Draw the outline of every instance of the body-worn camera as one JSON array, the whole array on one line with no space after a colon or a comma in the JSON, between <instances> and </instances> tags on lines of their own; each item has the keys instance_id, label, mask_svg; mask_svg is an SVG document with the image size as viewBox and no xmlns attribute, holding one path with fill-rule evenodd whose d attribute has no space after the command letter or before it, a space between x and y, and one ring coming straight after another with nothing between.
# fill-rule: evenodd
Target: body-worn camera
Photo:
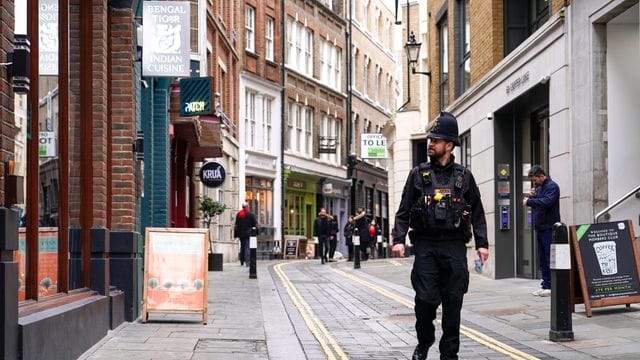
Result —
<instances>
[{"instance_id":1,"label":"body-worn camera","mask_svg":"<svg viewBox=\"0 0 640 360\"><path fill-rule=\"evenodd\" d=\"M447 218L448 201L447 201L443 199L435 204L434 213L434 218L435 220L440 222L448 220L447 219Z\"/></svg>"}]
</instances>

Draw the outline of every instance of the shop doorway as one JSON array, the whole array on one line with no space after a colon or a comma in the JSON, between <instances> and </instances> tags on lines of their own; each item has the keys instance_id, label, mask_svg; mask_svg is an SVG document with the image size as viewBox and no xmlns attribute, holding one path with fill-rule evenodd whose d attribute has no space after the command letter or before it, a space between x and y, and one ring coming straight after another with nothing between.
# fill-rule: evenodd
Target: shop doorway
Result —
<instances>
[{"instance_id":1,"label":"shop doorway","mask_svg":"<svg viewBox=\"0 0 640 360\"><path fill-rule=\"evenodd\" d=\"M547 170L549 162L549 84L541 84L534 87L494 113L494 136L495 142L496 215L495 250L496 256L495 278L519 277L532 279L539 277L536 242L532 222L531 209L522 205L522 198L528 195L531 188L528 172L532 165L538 164Z\"/></svg>"},{"instance_id":2,"label":"shop doorway","mask_svg":"<svg viewBox=\"0 0 640 360\"><path fill-rule=\"evenodd\" d=\"M528 176L528 172L532 165L541 165L544 169L548 169L549 139L548 128L548 106L544 106L530 113L518 123L520 140L516 142L520 148L516 151L520 154L517 160L520 166L516 167L517 174L516 191L521 196L515 200L517 204L524 197L529 195L532 185ZM517 206L516 211L517 216L516 227L516 277L529 278L539 278L539 263L537 253L537 245L533 228L531 207Z\"/></svg>"}]
</instances>

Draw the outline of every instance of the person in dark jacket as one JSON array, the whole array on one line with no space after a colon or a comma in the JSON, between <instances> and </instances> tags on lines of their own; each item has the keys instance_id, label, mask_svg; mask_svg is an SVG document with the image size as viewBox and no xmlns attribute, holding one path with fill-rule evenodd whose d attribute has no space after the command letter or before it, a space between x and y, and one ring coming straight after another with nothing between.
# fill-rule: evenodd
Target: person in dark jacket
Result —
<instances>
[{"instance_id":1,"label":"person in dark jacket","mask_svg":"<svg viewBox=\"0 0 640 360\"><path fill-rule=\"evenodd\" d=\"M339 225L337 217L334 215L329 215L330 221L330 231L329 244L328 261L333 262L335 253L337 246L337 242L339 230Z\"/></svg>"},{"instance_id":2,"label":"person in dark jacket","mask_svg":"<svg viewBox=\"0 0 640 360\"><path fill-rule=\"evenodd\" d=\"M355 227L355 222L353 216L349 216L348 221L345 225L345 226L343 230L343 234L345 238L345 243L347 247L348 251L348 260L346 261L353 261L353 241L352 243L354 229Z\"/></svg>"},{"instance_id":3,"label":"person in dark jacket","mask_svg":"<svg viewBox=\"0 0 640 360\"><path fill-rule=\"evenodd\" d=\"M530 196L523 199L523 205L532 207L533 213L533 220L538 246L538 254L542 279L541 288L531 293L535 296L551 296L550 268L550 252L553 224L560 221L559 201L560 195L560 190L558 185L547 175L542 167L538 165L533 165L528 174L533 185L530 191Z\"/></svg>"},{"instance_id":4,"label":"person in dark jacket","mask_svg":"<svg viewBox=\"0 0 640 360\"><path fill-rule=\"evenodd\" d=\"M358 234L360 237L360 248L361 254L354 254L354 256L361 256L361 260L365 262L368 258L368 254L370 246L369 222L370 222L366 215L366 211L362 208L358 208L356 211L356 215L354 218L355 222L355 226L358 230Z\"/></svg>"},{"instance_id":5,"label":"person in dark jacket","mask_svg":"<svg viewBox=\"0 0 640 360\"><path fill-rule=\"evenodd\" d=\"M321 263L324 264L328 262L329 242L329 238L331 235L331 221L326 212L326 208L321 208L318 217L315 219L313 229L313 236L317 237L319 246L319 253L321 257Z\"/></svg>"},{"instance_id":6,"label":"person in dark jacket","mask_svg":"<svg viewBox=\"0 0 640 360\"><path fill-rule=\"evenodd\" d=\"M257 222L255 216L251 211L247 202L243 202L241 210L237 213L235 221L234 232L234 237L240 239L240 261L241 265L250 266L250 253L249 244L252 228L257 227Z\"/></svg>"},{"instance_id":7,"label":"person in dark jacket","mask_svg":"<svg viewBox=\"0 0 640 360\"><path fill-rule=\"evenodd\" d=\"M456 163L452 151L459 142L457 121L451 113L442 112L428 130L428 155L431 160L412 169L405 184L392 233L393 240L392 255L404 257L405 238L409 229L415 255L411 278L412 285L416 293L415 300L416 328L418 343L412 356L412 360L423 360L427 358L428 349L435 341L435 328L433 323L438 306L442 303L442 335L439 345L440 359L457 359L460 343L460 316L464 294L468 291L469 276L466 254L466 243L470 240L472 225L476 251L483 264L489 256L486 221L479 191L472 173L464 167Z\"/></svg>"}]
</instances>

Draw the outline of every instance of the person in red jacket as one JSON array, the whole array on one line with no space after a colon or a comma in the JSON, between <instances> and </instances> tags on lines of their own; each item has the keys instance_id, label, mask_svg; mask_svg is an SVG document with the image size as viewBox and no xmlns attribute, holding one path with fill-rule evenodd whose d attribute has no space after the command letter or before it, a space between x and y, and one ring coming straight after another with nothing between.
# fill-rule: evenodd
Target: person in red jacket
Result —
<instances>
[{"instance_id":1,"label":"person in red jacket","mask_svg":"<svg viewBox=\"0 0 640 360\"><path fill-rule=\"evenodd\" d=\"M234 237L240 239L240 261L241 265L249 266L250 260L250 256L249 243L252 229L257 226L257 222L255 216L251 211L247 202L243 202L241 210L237 213L235 221L234 232Z\"/></svg>"}]
</instances>

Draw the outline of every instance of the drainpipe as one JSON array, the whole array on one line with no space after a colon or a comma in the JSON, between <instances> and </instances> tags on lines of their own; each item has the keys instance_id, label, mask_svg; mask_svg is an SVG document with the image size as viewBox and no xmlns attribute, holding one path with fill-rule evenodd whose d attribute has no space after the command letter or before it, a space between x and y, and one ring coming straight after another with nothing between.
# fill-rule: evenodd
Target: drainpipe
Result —
<instances>
[{"instance_id":1,"label":"drainpipe","mask_svg":"<svg viewBox=\"0 0 640 360\"><path fill-rule=\"evenodd\" d=\"M280 5L281 6L280 13L280 23L281 27L280 30L281 34L280 38L281 44L280 79L281 89L281 146L280 151L281 191L281 238L283 246L284 244L285 214L286 216L285 201L286 197L285 192L286 183L285 182L285 133L286 135L285 126L286 97L285 88L285 22L286 18L285 7L285 0L281 0Z\"/></svg>"}]
</instances>

